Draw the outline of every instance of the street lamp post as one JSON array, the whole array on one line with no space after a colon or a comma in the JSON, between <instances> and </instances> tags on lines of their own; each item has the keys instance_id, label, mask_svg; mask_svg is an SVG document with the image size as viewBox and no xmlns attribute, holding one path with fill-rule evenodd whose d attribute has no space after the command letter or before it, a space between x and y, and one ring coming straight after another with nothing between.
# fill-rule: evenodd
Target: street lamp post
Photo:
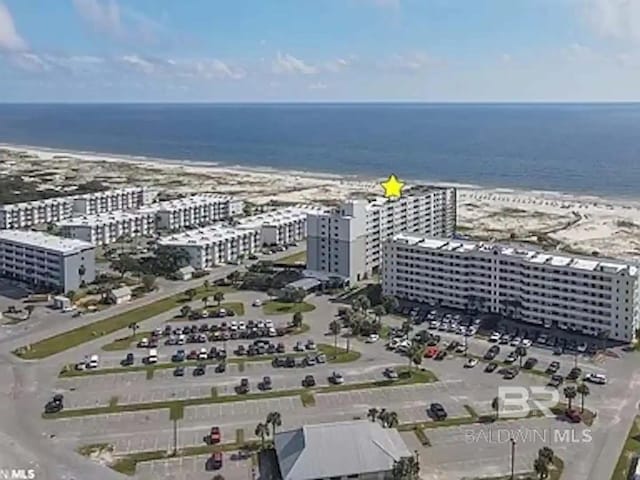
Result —
<instances>
[{"instance_id":1,"label":"street lamp post","mask_svg":"<svg viewBox=\"0 0 640 480\"><path fill-rule=\"evenodd\" d=\"M511 436L510 440L511 446L511 480L514 480L515 470L515 451L516 441Z\"/></svg>"}]
</instances>

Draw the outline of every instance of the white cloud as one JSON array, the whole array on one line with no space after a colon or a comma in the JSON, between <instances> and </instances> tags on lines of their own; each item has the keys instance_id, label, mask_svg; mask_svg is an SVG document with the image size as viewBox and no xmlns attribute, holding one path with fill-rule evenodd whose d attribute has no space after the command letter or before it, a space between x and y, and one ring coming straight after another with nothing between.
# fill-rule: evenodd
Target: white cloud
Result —
<instances>
[{"instance_id":1,"label":"white cloud","mask_svg":"<svg viewBox=\"0 0 640 480\"><path fill-rule=\"evenodd\" d=\"M18 52L10 57L11 61L20 68L27 71L37 73L48 71L52 69L52 65L39 55L31 52Z\"/></svg>"},{"instance_id":2,"label":"white cloud","mask_svg":"<svg viewBox=\"0 0 640 480\"><path fill-rule=\"evenodd\" d=\"M302 60L287 53L282 54L279 50L275 59L272 64L272 72L278 74L300 74L309 75L317 73L318 69L317 67L306 63Z\"/></svg>"},{"instance_id":3,"label":"white cloud","mask_svg":"<svg viewBox=\"0 0 640 480\"><path fill-rule=\"evenodd\" d=\"M309 90L323 90L327 89L328 86L325 83L321 82L317 82L315 83L309 84L308 87Z\"/></svg>"},{"instance_id":4,"label":"white cloud","mask_svg":"<svg viewBox=\"0 0 640 480\"><path fill-rule=\"evenodd\" d=\"M213 58L195 59L170 59L144 58L135 54L119 57L119 62L123 65L135 71L150 75L172 76L195 79L202 79L206 80L213 79L242 79L247 75L242 68L232 66L218 59Z\"/></svg>"},{"instance_id":5,"label":"white cloud","mask_svg":"<svg viewBox=\"0 0 640 480\"><path fill-rule=\"evenodd\" d=\"M388 60L382 62L378 65L384 69L403 71L401 70L410 71L419 71L439 63L436 59L431 57L423 52L414 52L407 54L395 54Z\"/></svg>"},{"instance_id":6,"label":"white cloud","mask_svg":"<svg viewBox=\"0 0 640 480\"><path fill-rule=\"evenodd\" d=\"M585 11L587 20L596 33L602 37L625 41L630 40L636 42L640 42L640 1L636 0L586 0L586 4Z\"/></svg>"},{"instance_id":7,"label":"white cloud","mask_svg":"<svg viewBox=\"0 0 640 480\"><path fill-rule=\"evenodd\" d=\"M338 59L324 63L324 67L325 69L332 72L338 72L343 70L351 65L351 61L347 59L342 58L338 58Z\"/></svg>"},{"instance_id":8,"label":"white cloud","mask_svg":"<svg viewBox=\"0 0 640 480\"><path fill-rule=\"evenodd\" d=\"M13 19L11 14L7 7L0 0L0 50L11 52L23 51L27 49L27 45L24 39L20 36L15 27Z\"/></svg>"},{"instance_id":9,"label":"white cloud","mask_svg":"<svg viewBox=\"0 0 640 480\"><path fill-rule=\"evenodd\" d=\"M99 0L73 0L74 7L81 17L94 27L99 32L108 34L115 37L121 37L124 33L119 5L115 0L106 0L103 2Z\"/></svg>"},{"instance_id":10,"label":"white cloud","mask_svg":"<svg viewBox=\"0 0 640 480\"><path fill-rule=\"evenodd\" d=\"M133 54L134 55L127 55L120 57L120 61L127 66L131 67L133 69L143 73L148 74L154 73L156 69L156 63L152 62L137 55Z\"/></svg>"},{"instance_id":11,"label":"white cloud","mask_svg":"<svg viewBox=\"0 0 640 480\"><path fill-rule=\"evenodd\" d=\"M507 53L503 53L500 57L500 59L503 63L507 64L512 62L513 59L511 55Z\"/></svg>"}]
</instances>

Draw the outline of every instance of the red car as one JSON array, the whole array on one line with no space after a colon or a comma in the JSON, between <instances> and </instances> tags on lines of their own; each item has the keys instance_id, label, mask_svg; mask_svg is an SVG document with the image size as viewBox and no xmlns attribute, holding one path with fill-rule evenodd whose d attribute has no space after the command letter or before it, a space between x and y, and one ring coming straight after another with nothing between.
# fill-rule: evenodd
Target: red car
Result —
<instances>
[{"instance_id":1,"label":"red car","mask_svg":"<svg viewBox=\"0 0 640 480\"><path fill-rule=\"evenodd\" d=\"M439 349L435 347L427 347L425 350L424 357L427 358L431 358L435 357L439 353Z\"/></svg>"},{"instance_id":2,"label":"red car","mask_svg":"<svg viewBox=\"0 0 640 480\"><path fill-rule=\"evenodd\" d=\"M210 437L210 443L212 444L216 444L221 442L221 434L220 429L218 426L214 426L211 428Z\"/></svg>"},{"instance_id":3,"label":"red car","mask_svg":"<svg viewBox=\"0 0 640 480\"><path fill-rule=\"evenodd\" d=\"M223 454L220 452L214 452L208 460L207 463L207 469L217 470L223 467Z\"/></svg>"},{"instance_id":4,"label":"red car","mask_svg":"<svg viewBox=\"0 0 640 480\"><path fill-rule=\"evenodd\" d=\"M190 360L194 360L198 358L198 351L194 350L191 350L187 356L187 359Z\"/></svg>"},{"instance_id":5,"label":"red car","mask_svg":"<svg viewBox=\"0 0 640 480\"><path fill-rule=\"evenodd\" d=\"M574 409L567 409L565 412L566 417L568 418L571 423L580 423L582 420L581 414L576 410Z\"/></svg>"}]
</instances>

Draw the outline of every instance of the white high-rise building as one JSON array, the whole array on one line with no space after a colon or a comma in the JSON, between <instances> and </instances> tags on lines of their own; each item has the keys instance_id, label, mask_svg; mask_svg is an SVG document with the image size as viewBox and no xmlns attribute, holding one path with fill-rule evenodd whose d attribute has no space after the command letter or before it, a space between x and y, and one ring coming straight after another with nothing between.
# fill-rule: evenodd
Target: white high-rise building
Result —
<instances>
[{"instance_id":1,"label":"white high-rise building","mask_svg":"<svg viewBox=\"0 0 640 480\"><path fill-rule=\"evenodd\" d=\"M72 216L72 211L73 201L71 197L59 197L54 198L0 205L0 229L27 229L39 225L55 223Z\"/></svg>"},{"instance_id":2,"label":"white high-rise building","mask_svg":"<svg viewBox=\"0 0 640 480\"><path fill-rule=\"evenodd\" d=\"M133 187L94 192L73 196L73 211L78 214L89 215L94 215L116 211L136 209L153 203L157 197L158 191L144 187Z\"/></svg>"},{"instance_id":3,"label":"white high-rise building","mask_svg":"<svg viewBox=\"0 0 640 480\"><path fill-rule=\"evenodd\" d=\"M403 196L394 200L379 198L371 202L363 199L346 201L330 212L310 213L307 220L307 269L334 274L356 281L362 280L380 267L382 243L394 235L403 232L414 232L426 235L448 237L454 234L456 222L456 190L452 188L444 188L419 185L405 189Z\"/></svg>"},{"instance_id":4,"label":"white high-rise building","mask_svg":"<svg viewBox=\"0 0 640 480\"><path fill-rule=\"evenodd\" d=\"M62 238L40 232L13 230L1 230L0 235L0 275L4 277L27 283L43 289L57 291L66 292L80 288L84 283L92 283L95 278L95 248L92 244L79 240Z\"/></svg>"},{"instance_id":5,"label":"white high-rise building","mask_svg":"<svg viewBox=\"0 0 640 480\"><path fill-rule=\"evenodd\" d=\"M190 257L190 265L197 269L208 269L220 264L236 262L255 252L259 247L260 234L258 230L248 229L241 229L218 226L212 226L175 234L159 239L158 245L185 251Z\"/></svg>"},{"instance_id":6,"label":"white high-rise building","mask_svg":"<svg viewBox=\"0 0 640 480\"><path fill-rule=\"evenodd\" d=\"M96 245L107 245L122 237L133 238L154 235L156 230L155 218L156 210L152 207L145 207L132 212L115 211L110 213L73 217L58 223L62 236L70 238L80 239Z\"/></svg>"},{"instance_id":7,"label":"white high-rise building","mask_svg":"<svg viewBox=\"0 0 640 480\"><path fill-rule=\"evenodd\" d=\"M430 238L406 234L396 236L385 244L382 273L382 287L384 293L408 300L463 309L502 314L531 324L554 325L560 328L576 330L586 334L597 335L607 331L609 338L631 342L640 323L640 296L637 266L626 262L543 252L524 246L512 246L465 241Z\"/></svg>"},{"instance_id":8,"label":"white high-rise building","mask_svg":"<svg viewBox=\"0 0 640 480\"><path fill-rule=\"evenodd\" d=\"M170 231L177 231L205 226L218 222L225 221L242 214L244 205L242 201L226 195L206 194L201 194L173 200L158 202L157 223L158 229Z\"/></svg>"},{"instance_id":9,"label":"white high-rise building","mask_svg":"<svg viewBox=\"0 0 640 480\"><path fill-rule=\"evenodd\" d=\"M260 232L260 245L284 245L304 240L307 236L307 218L309 214L324 213L327 209L322 207L307 205L298 205L270 211L241 219L237 223L237 227L244 229L254 229Z\"/></svg>"}]
</instances>

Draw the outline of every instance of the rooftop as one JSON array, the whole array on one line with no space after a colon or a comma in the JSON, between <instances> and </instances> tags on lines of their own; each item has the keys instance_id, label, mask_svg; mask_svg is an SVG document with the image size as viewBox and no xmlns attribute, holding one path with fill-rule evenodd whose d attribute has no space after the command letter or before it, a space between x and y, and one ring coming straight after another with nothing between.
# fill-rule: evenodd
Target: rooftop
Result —
<instances>
[{"instance_id":1,"label":"rooftop","mask_svg":"<svg viewBox=\"0 0 640 480\"><path fill-rule=\"evenodd\" d=\"M306 425L298 429L277 433L275 437L275 448L283 480L306 480L337 477L369 473L390 471L395 461L411 455L396 429L384 429L380 424L366 420L360 420L312 425Z\"/></svg>"},{"instance_id":2,"label":"rooftop","mask_svg":"<svg viewBox=\"0 0 640 480\"><path fill-rule=\"evenodd\" d=\"M145 216L154 215L156 209L152 207L147 207L142 209L130 212L122 211L114 211L112 212L99 214L78 216L65 219L57 223L57 225L63 227L67 226L71 227L86 226L94 226L105 225L126 220L135 220Z\"/></svg>"},{"instance_id":3,"label":"rooftop","mask_svg":"<svg viewBox=\"0 0 640 480\"><path fill-rule=\"evenodd\" d=\"M158 207L158 211L170 211L197 206L201 206L213 204L233 201L232 197L227 195L211 194L199 194L181 198L159 202Z\"/></svg>"},{"instance_id":4,"label":"rooftop","mask_svg":"<svg viewBox=\"0 0 640 480\"><path fill-rule=\"evenodd\" d=\"M238 221L238 226L242 228L259 228L263 226L276 226L288 223L297 220L306 220L308 213L320 213L327 210L325 207L310 205L297 205L295 206L287 207L243 218Z\"/></svg>"},{"instance_id":5,"label":"rooftop","mask_svg":"<svg viewBox=\"0 0 640 480\"><path fill-rule=\"evenodd\" d=\"M515 257L525 262L533 264L572 268L572 269L610 273L626 272L630 275L637 275L638 267L633 262L626 263L619 260L564 254L554 254L535 249L527 245L509 245L461 240L442 239L409 234L399 234L394 237L393 241L428 249L460 253L477 252L489 252L497 251L504 256Z\"/></svg>"},{"instance_id":6,"label":"rooftop","mask_svg":"<svg viewBox=\"0 0 640 480\"><path fill-rule=\"evenodd\" d=\"M95 248L92 244L81 240L64 238L36 231L8 230L0 230L0 241L7 241L21 244L52 251L64 254L69 253L77 253L85 250Z\"/></svg>"},{"instance_id":7,"label":"rooftop","mask_svg":"<svg viewBox=\"0 0 640 480\"><path fill-rule=\"evenodd\" d=\"M214 226L190 230L184 232L163 237L157 241L160 245L173 246L204 246L223 241L238 238L250 234L250 232L246 230L216 225Z\"/></svg>"},{"instance_id":8,"label":"rooftop","mask_svg":"<svg viewBox=\"0 0 640 480\"><path fill-rule=\"evenodd\" d=\"M89 199L103 197L108 197L128 193L136 193L144 191L147 188L143 187L123 187L125 188L112 189L101 191L91 192L83 194L75 195L74 194L73 198L80 199Z\"/></svg>"}]
</instances>

